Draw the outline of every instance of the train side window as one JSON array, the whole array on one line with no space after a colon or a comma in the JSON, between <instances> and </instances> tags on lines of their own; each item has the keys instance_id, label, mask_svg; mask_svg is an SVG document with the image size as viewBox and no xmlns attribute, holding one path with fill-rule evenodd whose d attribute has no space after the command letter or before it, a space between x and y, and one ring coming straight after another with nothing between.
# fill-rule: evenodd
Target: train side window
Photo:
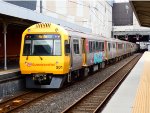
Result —
<instances>
[{"instance_id":1,"label":"train side window","mask_svg":"<svg viewBox=\"0 0 150 113\"><path fill-rule=\"evenodd\" d=\"M93 42L91 41L89 41L89 53L92 53L93 51Z\"/></svg>"},{"instance_id":2,"label":"train side window","mask_svg":"<svg viewBox=\"0 0 150 113\"><path fill-rule=\"evenodd\" d=\"M100 50L104 51L104 42L102 42L102 49Z\"/></svg>"},{"instance_id":3,"label":"train side window","mask_svg":"<svg viewBox=\"0 0 150 113\"><path fill-rule=\"evenodd\" d=\"M93 51L91 52L95 52L96 48L96 45L94 40L93 43Z\"/></svg>"},{"instance_id":4,"label":"train side window","mask_svg":"<svg viewBox=\"0 0 150 113\"><path fill-rule=\"evenodd\" d=\"M99 49L99 44L100 43L96 42L96 51L100 50Z\"/></svg>"},{"instance_id":5,"label":"train side window","mask_svg":"<svg viewBox=\"0 0 150 113\"><path fill-rule=\"evenodd\" d=\"M115 44L113 44L113 48L115 48Z\"/></svg>"},{"instance_id":6,"label":"train side window","mask_svg":"<svg viewBox=\"0 0 150 113\"><path fill-rule=\"evenodd\" d=\"M101 51L101 42L98 42L98 50Z\"/></svg>"},{"instance_id":7,"label":"train side window","mask_svg":"<svg viewBox=\"0 0 150 113\"><path fill-rule=\"evenodd\" d=\"M68 55L70 52L70 45L66 39L65 41L65 55Z\"/></svg>"},{"instance_id":8,"label":"train side window","mask_svg":"<svg viewBox=\"0 0 150 113\"><path fill-rule=\"evenodd\" d=\"M118 44L118 49L120 49L120 44Z\"/></svg>"},{"instance_id":9,"label":"train side window","mask_svg":"<svg viewBox=\"0 0 150 113\"><path fill-rule=\"evenodd\" d=\"M123 45L122 44L118 44L118 49L122 49L123 47Z\"/></svg>"},{"instance_id":10,"label":"train side window","mask_svg":"<svg viewBox=\"0 0 150 113\"><path fill-rule=\"evenodd\" d=\"M80 54L79 51L79 40L75 40L74 38L73 43L74 53L76 54Z\"/></svg>"},{"instance_id":11,"label":"train side window","mask_svg":"<svg viewBox=\"0 0 150 113\"><path fill-rule=\"evenodd\" d=\"M100 51L102 51L102 42L100 42Z\"/></svg>"},{"instance_id":12,"label":"train side window","mask_svg":"<svg viewBox=\"0 0 150 113\"><path fill-rule=\"evenodd\" d=\"M93 42L91 40L91 54L93 51Z\"/></svg>"},{"instance_id":13,"label":"train side window","mask_svg":"<svg viewBox=\"0 0 150 113\"><path fill-rule=\"evenodd\" d=\"M110 52L110 43L108 43L108 49Z\"/></svg>"},{"instance_id":14,"label":"train side window","mask_svg":"<svg viewBox=\"0 0 150 113\"><path fill-rule=\"evenodd\" d=\"M91 53L91 41L89 41L89 53Z\"/></svg>"}]
</instances>

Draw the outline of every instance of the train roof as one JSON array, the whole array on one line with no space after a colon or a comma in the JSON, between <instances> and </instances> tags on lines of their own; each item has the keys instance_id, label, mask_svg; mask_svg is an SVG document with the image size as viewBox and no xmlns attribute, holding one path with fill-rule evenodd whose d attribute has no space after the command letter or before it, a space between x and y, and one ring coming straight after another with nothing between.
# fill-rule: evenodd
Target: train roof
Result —
<instances>
[{"instance_id":1,"label":"train roof","mask_svg":"<svg viewBox=\"0 0 150 113\"><path fill-rule=\"evenodd\" d=\"M50 27L52 32L56 32L56 30L60 32L61 33L66 34L72 37L83 38L91 39L92 41L92 39L97 40L107 41L114 42L118 42L123 43L121 42L126 43L130 43L132 42L123 41L118 39L112 38L106 38L102 36L97 34L87 33L82 32L77 30L75 30L71 28L66 26L62 26L52 23L37 23L39 24L35 24L26 29L25 31L30 31L31 29L31 32L33 28L35 32L38 32L39 30L42 31L41 29L45 29L43 30L47 32L49 32L49 29Z\"/></svg>"}]
</instances>

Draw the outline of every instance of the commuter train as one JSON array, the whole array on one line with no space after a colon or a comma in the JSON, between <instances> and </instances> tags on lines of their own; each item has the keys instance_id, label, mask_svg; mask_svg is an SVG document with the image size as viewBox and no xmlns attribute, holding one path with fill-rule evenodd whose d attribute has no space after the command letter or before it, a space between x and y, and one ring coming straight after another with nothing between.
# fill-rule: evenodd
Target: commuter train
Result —
<instances>
[{"instance_id":1,"label":"commuter train","mask_svg":"<svg viewBox=\"0 0 150 113\"><path fill-rule=\"evenodd\" d=\"M45 89L52 88L60 88L65 84L63 83L71 82L75 79L81 79L88 75L88 73L92 72L105 67L105 64L111 61L115 60L119 60L126 56L131 54L136 51L137 47L136 44L116 39L109 38L105 38L98 35L82 33L83 32L76 31L70 28L64 27L51 23L39 23L32 26L28 28L23 32L22 37L20 56L20 67L21 73L26 76L26 87L29 88L47 88Z\"/></svg>"}]
</instances>

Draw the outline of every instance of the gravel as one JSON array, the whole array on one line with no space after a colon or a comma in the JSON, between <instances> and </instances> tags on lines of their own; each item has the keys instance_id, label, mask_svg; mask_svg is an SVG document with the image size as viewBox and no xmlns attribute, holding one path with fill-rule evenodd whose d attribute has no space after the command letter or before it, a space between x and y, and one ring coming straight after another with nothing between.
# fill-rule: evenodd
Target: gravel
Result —
<instances>
[{"instance_id":1,"label":"gravel","mask_svg":"<svg viewBox=\"0 0 150 113\"><path fill-rule=\"evenodd\" d=\"M102 70L103 71L98 72L95 74L90 76L83 80L79 82L77 82L73 84L68 87L56 92L56 95L51 96L47 96L44 99L26 106L16 112L23 113L59 113L75 102L77 100L83 95L87 92L91 90L94 86L101 82L111 74L113 73L120 67L129 61L134 57L134 55L132 56L127 58L107 68Z\"/></svg>"}]
</instances>

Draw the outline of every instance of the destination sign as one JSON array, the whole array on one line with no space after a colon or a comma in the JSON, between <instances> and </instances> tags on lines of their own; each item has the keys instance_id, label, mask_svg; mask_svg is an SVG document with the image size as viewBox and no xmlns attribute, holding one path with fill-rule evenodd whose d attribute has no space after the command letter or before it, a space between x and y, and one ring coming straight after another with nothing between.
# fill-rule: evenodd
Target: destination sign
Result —
<instances>
[{"instance_id":1,"label":"destination sign","mask_svg":"<svg viewBox=\"0 0 150 113\"><path fill-rule=\"evenodd\" d=\"M27 34L25 37L25 39L42 39L46 38L51 39L60 39L60 35L56 34Z\"/></svg>"}]
</instances>

